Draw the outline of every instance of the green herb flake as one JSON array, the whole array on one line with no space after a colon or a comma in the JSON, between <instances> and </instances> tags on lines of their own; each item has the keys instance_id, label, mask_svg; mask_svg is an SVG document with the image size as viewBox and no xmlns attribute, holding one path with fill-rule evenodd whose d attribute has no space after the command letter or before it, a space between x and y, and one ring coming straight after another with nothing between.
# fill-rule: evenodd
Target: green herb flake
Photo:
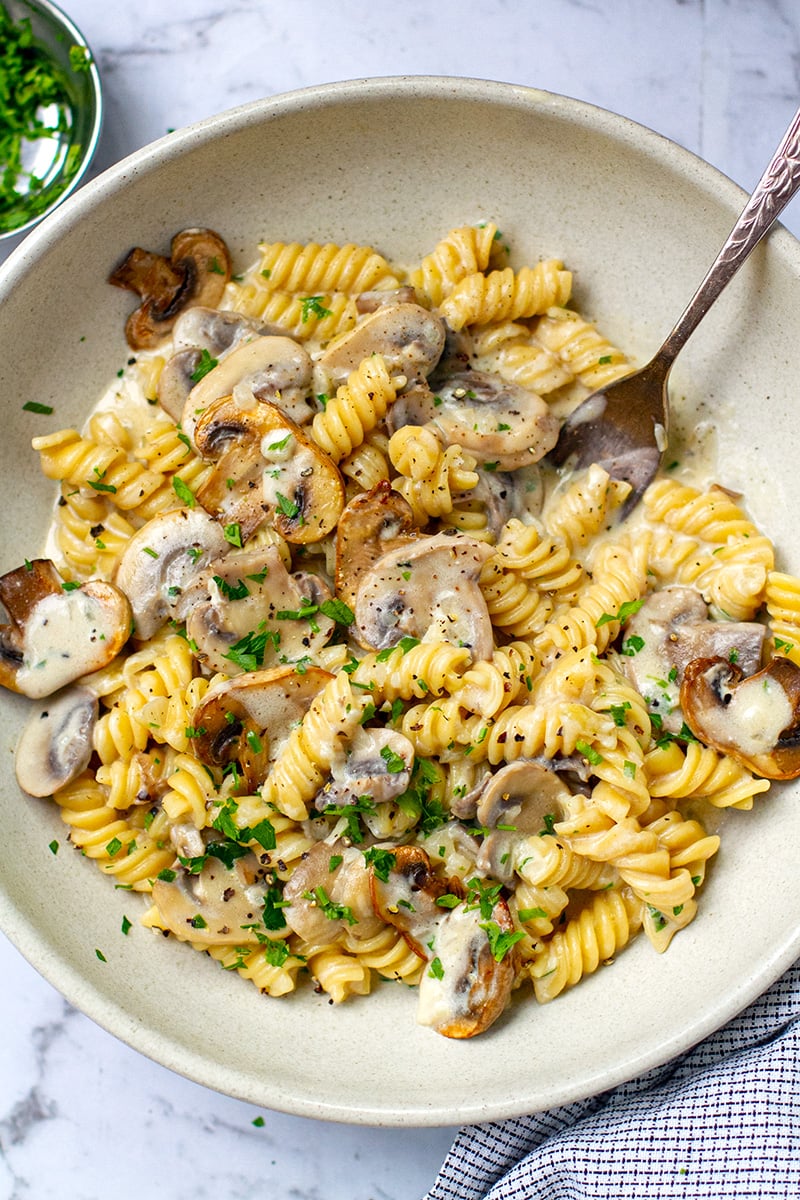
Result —
<instances>
[{"instance_id":1,"label":"green herb flake","mask_svg":"<svg viewBox=\"0 0 800 1200\"><path fill-rule=\"evenodd\" d=\"M404 759L387 745L384 745L380 751L380 756L386 764L386 769L388 774L399 774L408 768Z\"/></svg>"},{"instance_id":2,"label":"green herb flake","mask_svg":"<svg viewBox=\"0 0 800 1200\"><path fill-rule=\"evenodd\" d=\"M99 948L95 948L95 954L98 960L106 964L107 960L103 952Z\"/></svg>"},{"instance_id":3,"label":"green herb flake","mask_svg":"<svg viewBox=\"0 0 800 1200\"><path fill-rule=\"evenodd\" d=\"M52 854L55 855L57 854L59 849L59 845L58 841L54 839L50 842L48 847Z\"/></svg>"},{"instance_id":4,"label":"green herb flake","mask_svg":"<svg viewBox=\"0 0 800 1200\"><path fill-rule=\"evenodd\" d=\"M27 401L22 406L23 411L28 411L44 415L48 415L52 414L54 410L52 406L34 401Z\"/></svg>"},{"instance_id":5,"label":"green herb flake","mask_svg":"<svg viewBox=\"0 0 800 1200\"><path fill-rule=\"evenodd\" d=\"M321 319L326 317L332 315L332 311L324 306L322 302L324 298L322 295L311 296L300 298L301 310L301 319L304 324L313 316L317 317Z\"/></svg>"},{"instance_id":6,"label":"green herb flake","mask_svg":"<svg viewBox=\"0 0 800 1200\"><path fill-rule=\"evenodd\" d=\"M603 756L590 745L586 742L580 740L575 743L575 747L579 754L586 759L589 764L594 765L598 765L604 761Z\"/></svg>"},{"instance_id":7,"label":"green herb flake","mask_svg":"<svg viewBox=\"0 0 800 1200\"><path fill-rule=\"evenodd\" d=\"M486 932L490 948L495 961L499 962L503 960L515 944L526 935L521 931L503 931L495 921L481 923L480 927Z\"/></svg>"},{"instance_id":8,"label":"green herb flake","mask_svg":"<svg viewBox=\"0 0 800 1200\"><path fill-rule=\"evenodd\" d=\"M433 978L441 980L444 976L444 968L439 956L433 958L430 964L428 975Z\"/></svg>"},{"instance_id":9,"label":"green herb flake","mask_svg":"<svg viewBox=\"0 0 800 1200\"><path fill-rule=\"evenodd\" d=\"M218 365L218 359L214 358L205 347L201 351L199 359L190 377L193 383L197 383L205 377L212 370Z\"/></svg>"},{"instance_id":10,"label":"green herb flake","mask_svg":"<svg viewBox=\"0 0 800 1200\"><path fill-rule=\"evenodd\" d=\"M127 936L129 932L132 927L131 921L123 914L121 925L121 931L123 935Z\"/></svg>"},{"instance_id":11,"label":"green herb flake","mask_svg":"<svg viewBox=\"0 0 800 1200\"><path fill-rule=\"evenodd\" d=\"M376 877L384 882L388 881L389 874L396 864L396 855L391 851L377 847L372 847L364 852L364 859L366 864L371 867Z\"/></svg>"},{"instance_id":12,"label":"green herb flake","mask_svg":"<svg viewBox=\"0 0 800 1200\"><path fill-rule=\"evenodd\" d=\"M196 500L193 490L177 475L172 477L172 487L176 496L182 504L189 508L195 508Z\"/></svg>"},{"instance_id":13,"label":"green herb flake","mask_svg":"<svg viewBox=\"0 0 800 1200\"><path fill-rule=\"evenodd\" d=\"M223 534L226 541L230 544L238 548L242 548L242 542L241 529L239 523L232 523L225 526L223 530Z\"/></svg>"}]
</instances>

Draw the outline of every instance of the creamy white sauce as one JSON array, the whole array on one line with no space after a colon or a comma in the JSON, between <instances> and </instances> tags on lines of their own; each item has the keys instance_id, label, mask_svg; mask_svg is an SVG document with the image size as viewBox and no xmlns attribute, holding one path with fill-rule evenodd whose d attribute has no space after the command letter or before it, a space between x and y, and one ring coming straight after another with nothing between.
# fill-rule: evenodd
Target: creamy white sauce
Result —
<instances>
[{"instance_id":1,"label":"creamy white sauce","mask_svg":"<svg viewBox=\"0 0 800 1200\"><path fill-rule=\"evenodd\" d=\"M769 753L775 746L780 735L793 722L793 706L783 687L768 675L744 680L732 691L726 705L703 714L704 728L718 744L736 747L749 756Z\"/></svg>"},{"instance_id":2,"label":"creamy white sauce","mask_svg":"<svg viewBox=\"0 0 800 1200\"><path fill-rule=\"evenodd\" d=\"M21 691L32 698L42 698L77 678L102 666L108 659L106 641L116 636L117 631L113 617L106 604L81 588L58 595L46 596L36 604L26 624L23 642L23 663L17 674L17 682Z\"/></svg>"}]
</instances>

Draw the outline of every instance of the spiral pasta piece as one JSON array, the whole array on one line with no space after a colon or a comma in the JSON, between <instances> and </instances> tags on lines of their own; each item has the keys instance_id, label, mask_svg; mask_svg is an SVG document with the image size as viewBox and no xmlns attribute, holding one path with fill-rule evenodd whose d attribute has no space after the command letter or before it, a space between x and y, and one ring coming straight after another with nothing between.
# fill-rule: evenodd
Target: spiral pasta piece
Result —
<instances>
[{"instance_id":1,"label":"spiral pasta piece","mask_svg":"<svg viewBox=\"0 0 800 1200\"><path fill-rule=\"evenodd\" d=\"M260 260L256 269L268 290L284 290L290 293L344 293L352 295L376 289L387 290L398 287L400 282L387 261L370 247L349 243L341 246L331 243L276 243L263 243L260 247Z\"/></svg>"},{"instance_id":2,"label":"spiral pasta piece","mask_svg":"<svg viewBox=\"0 0 800 1200\"><path fill-rule=\"evenodd\" d=\"M574 986L586 975L595 972L602 963L611 960L629 941L641 924L641 909L637 902L627 901L621 892L609 891L596 894L583 911L549 939L534 956L529 968L536 998L541 1004L551 1000L567 988Z\"/></svg>"},{"instance_id":3,"label":"spiral pasta piece","mask_svg":"<svg viewBox=\"0 0 800 1200\"><path fill-rule=\"evenodd\" d=\"M572 274L564 269L561 260L553 259L540 262L533 267L522 267L516 272L510 267L485 274L477 273L465 276L441 302L440 311L452 329L459 330L468 325L485 325L493 322L531 317L544 312L553 306L566 304L570 296L572 284Z\"/></svg>"},{"instance_id":4,"label":"spiral pasta piece","mask_svg":"<svg viewBox=\"0 0 800 1200\"><path fill-rule=\"evenodd\" d=\"M536 341L555 354L576 379L591 391L604 387L609 383L630 373L631 366L625 355L603 336L594 324L588 321L579 314L561 307L554 307L544 314L536 324L533 335Z\"/></svg>"},{"instance_id":5,"label":"spiral pasta piece","mask_svg":"<svg viewBox=\"0 0 800 1200\"><path fill-rule=\"evenodd\" d=\"M335 397L328 402L324 411L315 415L312 425L312 436L317 443L337 464L363 442L366 436L383 418L405 380L402 376L390 377L385 361L381 355L376 354L364 360L349 376L347 382L339 387Z\"/></svg>"},{"instance_id":6,"label":"spiral pasta piece","mask_svg":"<svg viewBox=\"0 0 800 1200\"><path fill-rule=\"evenodd\" d=\"M460 281L467 276L486 271L498 237L498 230L494 223L488 222L477 226L463 226L452 229L421 262L418 268L409 274L409 281L429 304L438 307Z\"/></svg>"}]
</instances>

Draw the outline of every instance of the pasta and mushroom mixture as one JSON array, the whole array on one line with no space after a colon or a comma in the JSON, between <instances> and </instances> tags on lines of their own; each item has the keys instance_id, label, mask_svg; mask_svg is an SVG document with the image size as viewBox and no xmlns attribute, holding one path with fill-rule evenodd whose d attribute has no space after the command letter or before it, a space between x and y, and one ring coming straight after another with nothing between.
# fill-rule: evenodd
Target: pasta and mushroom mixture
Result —
<instances>
[{"instance_id":1,"label":"pasta and mushroom mixture","mask_svg":"<svg viewBox=\"0 0 800 1200\"><path fill-rule=\"evenodd\" d=\"M132 358L82 431L66 428L32 439L45 475L61 484L48 557L29 561L0 579L0 682L38 702L16 750L18 783L32 796L54 798L74 845L116 883L144 895L143 925L189 944L276 998L309 983L337 1002L369 992L378 977L418 985L418 1021L451 1038L470 1037L488 1028L516 995L548 1002L617 955L641 929L658 952L693 919L707 866L720 846L715 812L748 808L777 780L800 776L800 580L776 570L772 545L721 481L670 463L631 509L628 488L596 465L575 478L546 464L564 416L591 391L633 367L571 303L572 275L558 259L514 268L502 236L491 222L451 230L415 268L401 269L368 246L264 243L256 265L234 277L225 241L210 230L182 230L166 256L136 247L109 279L140 297L125 327Z\"/></svg>"}]
</instances>

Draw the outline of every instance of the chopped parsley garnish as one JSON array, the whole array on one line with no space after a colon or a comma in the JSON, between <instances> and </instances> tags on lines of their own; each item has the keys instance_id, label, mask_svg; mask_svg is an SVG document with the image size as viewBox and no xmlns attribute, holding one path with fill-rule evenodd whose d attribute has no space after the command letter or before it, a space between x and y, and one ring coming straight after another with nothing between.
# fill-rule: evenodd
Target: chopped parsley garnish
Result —
<instances>
[{"instance_id":1,"label":"chopped parsley garnish","mask_svg":"<svg viewBox=\"0 0 800 1200\"><path fill-rule=\"evenodd\" d=\"M372 868L377 878L384 882L388 881L389 874L396 864L396 855L388 850L377 847L372 847L364 852L365 863Z\"/></svg>"},{"instance_id":2,"label":"chopped parsley garnish","mask_svg":"<svg viewBox=\"0 0 800 1200\"><path fill-rule=\"evenodd\" d=\"M637 600L624 602L620 607L616 614L605 612L600 616L596 622L596 628L599 628L608 623L615 622L623 623L638 611L644 602L641 598Z\"/></svg>"},{"instance_id":3,"label":"chopped parsley garnish","mask_svg":"<svg viewBox=\"0 0 800 1200\"><path fill-rule=\"evenodd\" d=\"M236 600L243 599L249 595L249 590L244 582L240 579L237 584L233 585L218 575L213 575L213 579L223 596L229 600Z\"/></svg>"},{"instance_id":4,"label":"chopped parsley garnish","mask_svg":"<svg viewBox=\"0 0 800 1200\"><path fill-rule=\"evenodd\" d=\"M246 672L258 670L262 666L267 645L271 641L277 650L281 635L276 631L260 630L249 632L242 638L232 645L229 651L223 656Z\"/></svg>"},{"instance_id":5,"label":"chopped parsley garnish","mask_svg":"<svg viewBox=\"0 0 800 1200\"><path fill-rule=\"evenodd\" d=\"M49 405L34 401L27 401L22 406L23 411L27 411L45 415L49 415L53 413L53 407Z\"/></svg>"},{"instance_id":6,"label":"chopped parsley garnish","mask_svg":"<svg viewBox=\"0 0 800 1200\"><path fill-rule=\"evenodd\" d=\"M430 964L428 975L433 978L441 980L444 976L444 968L439 956L433 958Z\"/></svg>"},{"instance_id":7,"label":"chopped parsley garnish","mask_svg":"<svg viewBox=\"0 0 800 1200\"><path fill-rule=\"evenodd\" d=\"M201 380L212 370L218 365L218 359L214 358L205 347L200 353L200 357L190 377L193 383L197 383Z\"/></svg>"},{"instance_id":8,"label":"chopped parsley garnish","mask_svg":"<svg viewBox=\"0 0 800 1200\"><path fill-rule=\"evenodd\" d=\"M331 900L324 888L318 886L312 891L302 892L303 897L316 905L329 920L344 920L349 925L355 925L357 921L349 905L339 904Z\"/></svg>"},{"instance_id":9,"label":"chopped parsley garnish","mask_svg":"<svg viewBox=\"0 0 800 1200\"><path fill-rule=\"evenodd\" d=\"M332 310L325 307L322 302L323 298L322 294L314 296L304 297L300 299L301 307L301 319L303 323L307 322L312 315L317 317L322 318L332 315Z\"/></svg>"},{"instance_id":10,"label":"chopped parsley garnish","mask_svg":"<svg viewBox=\"0 0 800 1200\"><path fill-rule=\"evenodd\" d=\"M591 765L598 765L604 761L602 755L586 742L580 740L575 743L575 747L579 754L587 760Z\"/></svg>"},{"instance_id":11,"label":"chopped parsley garnish","mask_svg":"<svg viewBox=\"0 0 800 1200\"><path fill-rule=\"evenodd\" d=\"M296 518L300 512L299 505L289 499L280 492L276 492L277 506L279 512L283 515L290 519Z\"/></svg>"},{"instance_id":12,"label":"chopped parsley garnish","mask_svg":"<svg viewBox=\"0 0 800 1200\"><path fill-rule=\"evenodd\" d=\"M502 961L516 943L526 935L521 931L503 931L495 921L489 921L481 924L481 928L485 930L493 957L498 962Z\"/></svg>"},{"instance_id":13,"label":"chopped parsley garnish","mask_svg":"<svg viewBox=\"0 0 800 1200\"><path fill-rule=\"evenodd\" d=\"M380 756L386 764L386 769L388 774L397 774L406 770L406 761L386 744L380 749Z\"/></svg>"},{"instance_id":14,"label":"chopped parsley garnish","mask_svg":"<svg viewBox=\"0 0 800 1200\"><path fill-rule=\"evenodd\" d=\"M241 529L239 523L232 523L225 526L223 530L223 534L226 541L230 544L238 548L242 548L242 542Z\"/></svg>"},{"instance_id":15,"label":"chopped parsley garnish","mask_svg":"<svg viewBox=\"0 0 800 1200\"><path fill-rule=\"evenodd\" d=\"M172 487L178 499L186 506L190 508L194 507L196 503L196 498L190 487L178 476L173 476L172 481Z\"/></svg>"}]
</instances>

